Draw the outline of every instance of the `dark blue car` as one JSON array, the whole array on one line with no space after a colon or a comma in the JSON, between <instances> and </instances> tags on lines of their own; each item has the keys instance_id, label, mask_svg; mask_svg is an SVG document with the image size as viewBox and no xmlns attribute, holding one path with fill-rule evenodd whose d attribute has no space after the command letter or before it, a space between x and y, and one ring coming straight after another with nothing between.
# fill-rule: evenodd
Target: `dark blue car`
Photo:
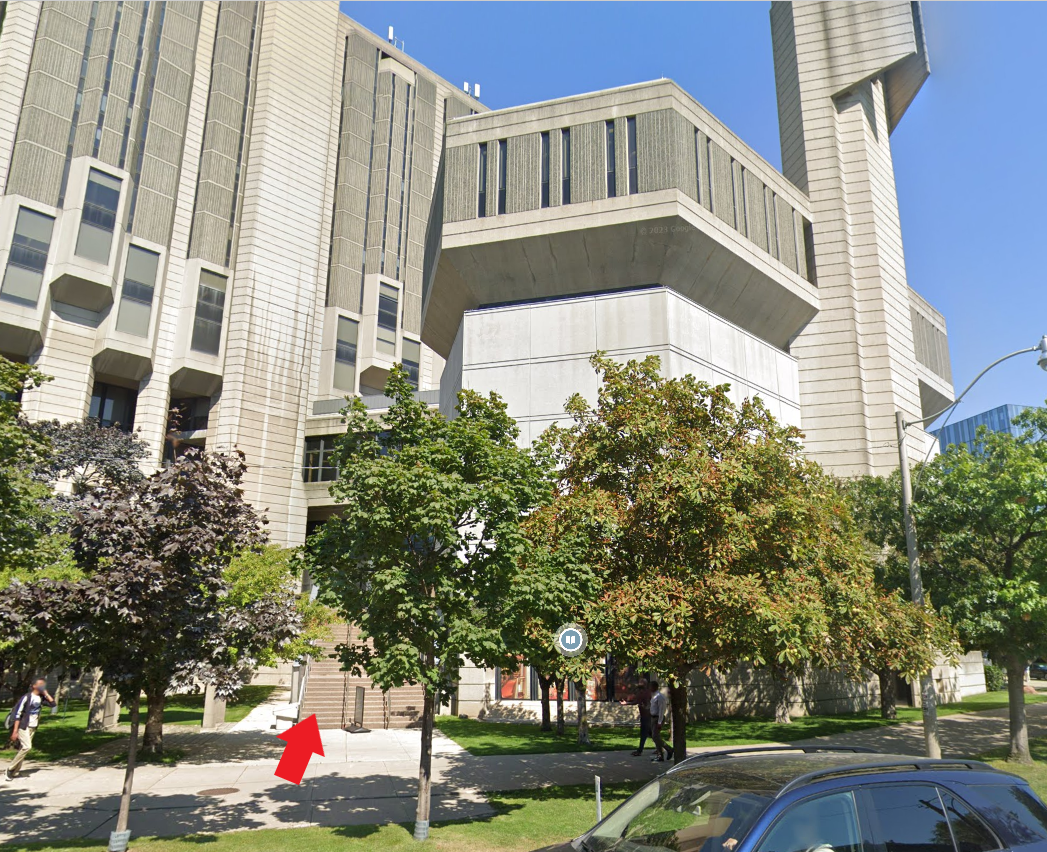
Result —
<instances>
[{"instance_id":1,"label":"dark blue car","mask_svg":"<svg viewBox=\"0 0 1047 852\"><path fill-rule=\"evenodd\" d=\"M684 761L642 788L585 835L546 852L869 852L991 852L1024 848L1047 852L1047 808L1023 779L976 761L922 758L874 753L859 749L781 748L744 749L700 755Z\"/></svg>"}]
</instances>

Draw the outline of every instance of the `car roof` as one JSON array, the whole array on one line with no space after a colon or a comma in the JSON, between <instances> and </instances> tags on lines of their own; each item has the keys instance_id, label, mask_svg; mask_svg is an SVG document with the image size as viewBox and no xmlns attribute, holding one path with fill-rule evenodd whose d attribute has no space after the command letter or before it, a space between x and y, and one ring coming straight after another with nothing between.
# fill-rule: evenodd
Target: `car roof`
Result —
<instances>
[{"instance_id":1,"label":"car roof","mask_svg":"<svg viewBox=\"0 0 1047 852\"><path fill-rule=\"evenodd\" d=\"M1013 781L1021 780L979 761L943 759L936 760L908 755L882 754L866 749L853 749L813 746L773 746L729 750L697 755L680 763L667 773L682 783L698 782L774 797L818 781L884 772L939 772L944 771L989 773Z\"/></svg>"}]
</instances>

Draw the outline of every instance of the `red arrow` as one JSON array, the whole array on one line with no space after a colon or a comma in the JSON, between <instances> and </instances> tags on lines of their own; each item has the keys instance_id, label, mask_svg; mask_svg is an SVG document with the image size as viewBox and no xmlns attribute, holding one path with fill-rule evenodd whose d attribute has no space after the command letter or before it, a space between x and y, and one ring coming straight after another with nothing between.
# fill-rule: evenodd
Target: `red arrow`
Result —
<instances>
[{"instance_id":1,"label":"red arrow","mask_svg":"<svg viewBox=\"0 0 1047 852\"><path fill-rule=\"evenodd\" d=\"M300 784L313 753L324 756L323 748L315 713L278 736L287 743L274 775L296 784Z\"/></svg>"}]
</instances>

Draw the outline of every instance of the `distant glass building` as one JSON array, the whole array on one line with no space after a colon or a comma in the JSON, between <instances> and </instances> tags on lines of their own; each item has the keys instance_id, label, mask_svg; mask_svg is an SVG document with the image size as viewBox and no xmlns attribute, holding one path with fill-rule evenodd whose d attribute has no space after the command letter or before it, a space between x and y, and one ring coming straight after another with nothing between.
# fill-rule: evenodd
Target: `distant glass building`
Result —
<instances>
[{"instance_id":1,"label":"distant glass building","mask_svg":"<svg viewBox=\"0 0 1047 852\"><path fill-rule=\"evenodd\" d=\"M1004 405L957 422L949 424L933 433L938 437L942 453L951 445L965 444L972 451L978 428L983 425L992 431L1007 432L1017 436L1020 432L1013 424L1014 418L1029 406L1020 405Z\"/></svg>"}]
</instances>

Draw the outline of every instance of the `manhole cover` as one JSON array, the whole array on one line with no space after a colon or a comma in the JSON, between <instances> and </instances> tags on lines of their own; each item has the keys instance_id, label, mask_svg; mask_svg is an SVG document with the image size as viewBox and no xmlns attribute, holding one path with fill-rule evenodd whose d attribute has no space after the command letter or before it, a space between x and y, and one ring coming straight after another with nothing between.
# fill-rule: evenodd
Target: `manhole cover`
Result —
<instances>
[{"instance_id":1,"label":"manhole cover","mask_svg":"<svg viewBox=\"0 0 1047 852\"><path fill-rule=\"evenodd\" d=\"M198 795L207 796L219 796L231 794L239 792L238 788L228 787L224 787L220 788L212 788L199 791Z\"/></svg>"}]
</instances>

